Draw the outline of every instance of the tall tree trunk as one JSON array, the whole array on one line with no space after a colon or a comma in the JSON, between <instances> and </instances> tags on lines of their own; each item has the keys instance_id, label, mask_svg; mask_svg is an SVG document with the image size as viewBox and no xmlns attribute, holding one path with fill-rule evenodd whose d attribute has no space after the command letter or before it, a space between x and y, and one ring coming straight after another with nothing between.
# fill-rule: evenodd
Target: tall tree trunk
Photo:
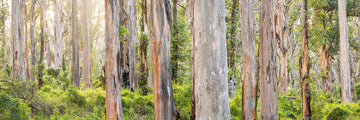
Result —
<instances>
[{"instance_id":1,"label":"tall tree trunk","mask_svg":"<svg viewBox=\"0 0 360 120\"><path fill-rule=\"evenodd\" d=\"M24 12L22 8L24 5L23 0L14 0L16 1L12 1L11 8L11 35L13 60L12 63L13 63L12 68L12 73L14 78L16 79L20 79L25 80L25 67L24 62L25 64L24 57L24 20Z\"/></svg>"},{"instance_id":2,"label":"tall tree trunk","mask_svg":"<svg viewBox=\"0 0 360 120\"><path fill-rule=\"evenodd\" d=\"M36 48L35 43L34 32L35 22L34 17L35 13L35 9L36 1L38 0L33 0L31 5L30 22L30 32L31 48L31 65L34 69L35 68L36 62ZM30 78L33 80L35 80L35 76L33 74L33 77Z\"/></svg>"},{"instance_id":3,"label":"tall tree trunk","mask_svg":"<svg viewBox=\"0 0 360 120\"><path fill-rule=\"evenodd\" d=\"M130 89L134 90L138 88L138 81L136 77L136 35L137 20L136 5L136 1L134 0L126 0L125 7L125 11L127 16L126 25L128 32L128 34L125 39L126 39L128 60L127 61L129 72Z\"/></svg>"},{"instance_id":4,"label":"tall tree trunk","mask_svg":"<svg viewBox=\"0 0 360 120\"><path fill-rule=\"evenodd\" d=\"M82 23L82 27L83 45L83 67L82 73L83 71L82 77L83 75L83 80L85 84L84 88L87 89L87 88L91 88L90 73L91 51L91 42L89 37L88 14L88 0L81 0L82 2L82 9L81 13L82 19L81 18Z\"/></svg>"},{"instance_id":5,"label":"tall tree trunk","mask_svg":"<svg viewBox=\"0 0 360 120\"><path fill-rule=\"evenodd\" d=\"M54 17L55 23L55 34L54 32L55 38L55 51L54 49L55 55L55 68L61 68L62 52L62 25L61 23L63 18L62 17L62 11L63 1L59 0L54 0L55 5L54 10L55 8L55 15L54 13L55 19Z\"/></svg>"},{"instance_id":6,"label":"tall tree trunk","mask_svg":"<svg viewBox=\"0 0 360 120\"><path fill-rule=\"evenodd\" d=\"M72 83L77 86L78 89L79 87L80 80L79 65L79 49L78 32L78 25L77 8L77 0L72 0Z\"/></svg>"},{"instance_id":7,"label":"tall tree trunk","mask_svg":"<svg viewBox=\"0 0 360 120\"><path fill-rule=\"evenodd\" d=\"M27 34L27 16L26 18L27 14L27 10L26 3L27 0L24 0L25 4L24 2L24 18L25 24L24 22L25 28L25 37L24 35L25 43L25 55L26 71L26 79L29 80L30 80L30 71L29 67L28 54L28 44L27 39L28 41L27 37L28 39Z\"/></svg>"},{"instance_id":8,"label":"tall tree trunk","mask_svg":"<svg viewBox=\"0 0 360 120\"><path fill-rule=\"evenodd\" d=\"M172 82L171 77L170 56L170 52L171 30L171 4L169 0L150 0L150 10L149 8L150 15L149 19L150 31L150 39L153 50L153 57L152 61L153 65L154 89L154 106L155 120L164 120L177 119L178 115L175 107L173 95Z\"/></svg>"},{"instance_id":9,"label":"tall tree trunk","mask_svg":"<svg viewBox=\"0 0 360 120\"><path fill-rule=\"evenodd\" d=\"M280 95L282 95L285 93L287 93L288 81L287 61L286 56L287 58L287 38L286 34L287 26L286 11L288 10L285 10L285 0L280 0L278 6L278 10L277 19L278 25L275 26L276 34L276 38L277 38L280 50Z\"/></svg>"},{"instance_id":10,"label":"tall tree trunk","mask_svg":"<svg viewBox=\"0 0 360 120\"><path fill-rule=\"evenodd\" d=\"M214 0L210 1L206 0L196 0L194 4L194 20L193 27L194 33L193 44L196 44L193 47L193 60L194 72L193 76L195 100L196 115L196 119L231 119L229 103L228 82L228 76L226 36L225 19L225 0Z\"/></svg>"},{"instance_id":11,"label":"tall tree trunk","mask_svg":"<svg viewBox=\"0 0 360 120\"><path fill-rule=\"evenodd\" d=\"M303 114L303 119L306 120L311 119L311 114L310 103L311 101L309 81L309 64L308 45L308 41L307 22L307 0L302 0L301 10L301 14L302 34L302 48L301 69L301 77L302 83L301 81L302 96Z\"/></svg>"},{"instance_id":12,"label":"tall tree trunk","mask_svg":"<svg viewBox=\"0 0 360 120\"><path fill-rule=\"evenodd\" d=\"M260 102L260 118L265 120L270 119L277 120L278 116L277 87L277 71L276 48L276 44L275 31L274 26L276 22L274 18L275 14L275 1L271 0L262 1L260 16L261 16L260 23L260 57L260 95L261 95Z\"/></svg>"},{"instance_id":13,"label":"tall tree trunk","mask_svg":"<svg viewBox=\"0 0 360 120\"><path fill-rule=\"evenodd\" d=\"M347 24L346 4L346 0L338 0L339 25L340 37L340 56L341 82L341 101L344 102L349 101L347 102L352 102L351 97L351 87L350 82L351 84L349 61L349 47L347 31L348 31Z\"/></svg>"},{"instance_id":14,"label":"tall tree trunk","mask_svg":"<svg viewBox=\"0 0 360 120\"><path fill-rule=\"evenodd\" d=\"M120 60L122 52L121 53L120 32L120 28L121 22L120 18L122 7L121 9L120 1L116 0L105 0L105 29L106 51L105 73L106 103L106 120L122 120L123 114L122 116L121 93L121 76L120 78L121 70L121 64Z\"/></svg>"},{"instance_id":15,"label":"tall tree trunk","mask_svg":"<svg viewBox=\"0 0 360 120\"><path fill-rule=\"evenodd\" d=\"M38 86L40 90L43 84L43 80L42 79L43 73L42 69L44 68L44 64L43 60L44 62L43 56L44 58L45 44L45 33L44 29L45 25L44 18L45 20L45 14L46 4L45 0L41 0L41 8L40 23L40 27L41 31L40 36L40 57L38 65Z\"/></svg>"},{"instance_id":16,"label":"tall tree trunk","mask_svg":"<svg viewBox=\"0 0 360 120\"><path fill-rule=\"evenodd\" d=\"M145 88L148 83L147 81L148 75L147 57L147 47L149 43L145 36L144 37L146 38L141 38L140 41L140 48L141 66L141 70L139 85L140 88ZM141 18L141 22L140 31L147 35L146 32L148 31L147 28L147 0L142 0L141 5L141 12L142 10Z\"/></svg>"},{"instance_id":17,"label":"tall tree trunk","mask_svg":"<svg viewBox=\"0 0 360 120\"><path fill-rule=\"evenodd\" d=\"M231 27L229 31L230 31L230 41L229 39L230 45L230 59L228 60L229 65L228 65L232 72L231 77L235 78L236 70L235 62L236 54L236 50L237 45L236 40L237 39L236 36L237 35L236 32L238 19L235 17L237 17L239 1L237 0L233 0L231 12L231 18L230 24L231 22ZM249 12L251 12L250 10ZM232 96L231 94L230 96Z\"/></svg>"},{"instance_id":18,"label":"tall tree trunk","mask_svg":"<svg viewBox=\"0 0 360 120\"><path fill-rule=\"evenodd\" d=\"M5 24L7 16L6 18L5 14L6 16L6 13L4 9L1 9L1 15L2 13L1 18L1 22L2 26L1 28L2 40L3 44L4 48L3 46L4 53L3 64L5 65L7 62L7 58L6 60L7 56L7 51L6 38L5 33L6 35L5 30ZM1 0L1 6L5 6L4 1L5 0Z\"/></svg>"},{"instance_id":19,"label":"tall tree trunk","mask_svg":"<svg viewBox=\"0 0 360 120\"><path fill-rule=\"evenodd\" d=\"M242 119L245 120L256 120L257 114L256 107L257 89L256 91L257 85L257 64L256 57L255 30L255 17L253 9L253 5L252 0L241 0L240 4L241 6L240 15L241 23L241 35L243 51L243 74L242 78L243 82L242 89Z\"/></svg>"}]
</instances>

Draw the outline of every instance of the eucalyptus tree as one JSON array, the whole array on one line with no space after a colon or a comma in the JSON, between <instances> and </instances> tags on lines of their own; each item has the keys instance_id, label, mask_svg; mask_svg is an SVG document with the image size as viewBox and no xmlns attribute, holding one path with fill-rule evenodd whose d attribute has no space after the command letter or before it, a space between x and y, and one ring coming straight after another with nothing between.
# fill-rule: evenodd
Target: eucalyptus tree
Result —
<instances>
[{"instance_id":1,"label":"eucalyptus tree","mask_svg":"<svg viewBox=\"0 0 360 120\"><path fill-rule=\"evenodd\" d=\"M275 0L262 0L262 5L260 9L260 41L259 45L260 51L259 55L260 75L260 118L264 120L273 119L275 120L278 119L278 98L277 92L278 94L277 87L277 72L276 47L275 29L274 28L275 22L274 18L275 14Z\"/></svg>"},{"instance_id":2,"label":"eucalyptus tree","mask_svg":"<svg viewBox=\"0 0 360 120\"><path fill-rule=\"evenodd\" d=\"M24 49L24 23L24 9L22 9L24 5L24 4L23 0L16 0L11 2L11 32L12 52L13 59L12 64L12 73L14 78L19 79L25 80L25 72Z\"/></svg>"},{"instance_id":3,"label":"eucalyptus tree","mask_svg":"<svg viewBox=\"0 0 360 120\"><path fill-rule=\"evenodd\" d=\"M120 0L105 0L105 38L106 50L105 73L105 78L106 100L106 120L113 120L120 119L122 120L123 116L122 112L121 95L121 79L120 75L121 67L120 58L122 53L120 48L121 44L120 39L120 25L121 9L122 11Z\"/></svg>"},{"instance_id":4,"label":"eucalyptus tree","mask_svg":"<svg viewBox=\"0 0 360 120\"><path fill-rule=\"evenodd\" d=\"M225 0L214 0L210 1L206 0L194 0L193 21L193 71L193 92L195 104L195 119L231 119L229 103L228 83L227 81L228 77L227 66L227 50L226 39L225 16Z\"/></svg>"},{"instance_id":5,"label":"eucalyptus tree","mask_svg":"<svg viewBox=\"0 0 360 120\"><path fill-rule=\"evenodd\" d=\"M150 44L152 47L153 54L152 55L153 70L154 88L154 106L155 120L161 120L165 119L168 120L173 119L177 119L178 115L175 107L173 95L172 82L171 78L170 55L170 51L171 29L171 4L169 0L150 0L149 16L150 36Z\"/></svg>"}]
</instances>

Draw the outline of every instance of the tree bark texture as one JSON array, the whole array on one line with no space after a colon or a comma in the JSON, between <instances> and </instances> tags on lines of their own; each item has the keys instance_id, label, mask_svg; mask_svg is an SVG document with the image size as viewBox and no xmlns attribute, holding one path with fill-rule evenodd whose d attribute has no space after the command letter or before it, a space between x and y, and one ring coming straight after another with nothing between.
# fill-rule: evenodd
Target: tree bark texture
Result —
<instances>
[{"instance_id":1,"label":"tree bark texture","mask_svg":"<svg viewBox=\"0 0 360 120\"><path fill-rule=\"evenodd\" d=\"M349 61L349 47L348 36L347 31L348 33L347 22L346 4L346 0L338 0L339 25L340 37L340 58L341 82L341 101L344 102L349 101L347 102L352 102L351 97L351 83Z\"/></svg>"},{"instance_id":2,"label":"tree bark texture","mask_svg":"<svg viewBox=\"0 0 360 120\"><path fill-rule=\"evenodd\" d=\"M309 76L309 64L308 45L308 40L307 21L307 0L302 0L301 8L301 12L302 36L302 48L301 67L301 82L302 96L303 114L303 119L306 120L311 119L311 110L310 104L311 100L310 91L309 81L310 83Z\"/></svg>"},{"instance_id":3,"label":"tree bark texture","mask_svg":"<svg viewBox=\"0 0 360 120\"><path fill-rule=\"evenodd\" d=\"M105 75L106 103L106 120L122 120L123 114L122 116L121 93L121 76L120 78L121 70L121 64L120 60L122 53L120 47L121 47L120 38L120 18L122 7L121 9L120 1L116 0L105 0L105 30L106 50Z\"/></svg>"},{"instance_id":4,"label":"tree bark texture","mask_svg":"<svg viewBox=\"0 0 360 120\"><path fill-rule=\"evenodd\" d=\"M126 18L125 22L128 33L126 36L125 41L126 47L127 49L124 48L124 52L127 50L127 59L124 61L127 61L127 63L124 63L128 65L129 74L130 88L134 90L138 88L138 80L136 77L136 36L137 28L136 30L137 24L137 18L136 1L134 0L126 0L125 7Z\"/></svg>"},{"instance_id":5,"label":"tree bark texture","mask_svg":"<svg viewBox=\"0 0 360 120\"><path fill-rule=\"evenodd\" d=\"M54 30L55 40L55 46L54 50L55 54L55 68L61 68L62 54L62 42L63 22L63 12L62 14L63 2L65 1L58 0L54 0L54 7L55 11L54 16L55 26Z\"/></svg>"},{"instance_id":6,"label":"tree bark texture","mask_svg":"<svg viewBox=\"0 0 360 120\"><path fill-rule=\"evenodd\" d=\"M280 50L280 95L282 95L285 93L287 93L288 80L287 61L286 56L287 58L287 31L286 33L287 28L287 24L286 13L287 13L285 9L285 0L279 0L278 2L278 6L277 21L278 24L275 27L276 33L276 37L278 41Z\"/></svg>"},{"instance_id":7,"label":"tree bark texture","mask_svg":"<svg viewBox=\"0 0 360 120\"><path fill-rule=\"evenodd\" d=\"M12 73L14 78L16 79L20 79L25 80L26 76L25 78L26 71L25 70L24 51L24 12L22 8L23 8L24 4L23 0L13 0L11 4L11 32L12 52L13 57L12 64Z\"/></svg>"},{"instance_id":8,"label":"tree bark texture","mask_svg":"<svg viewBox=\"0 0 360 120\"><path fill-rule=\"evenodd\" d=\"M196 119L217 119L222 120L231 119L229 103L228 82L227 50L226 39L225 16L225 0L195 0L194 5L193 37L193 71L194 69L193 78L193 84L194 90L193 90L195 105Z\"/></svg>"},{"instance_id":9,"label":"tree bark texture","mask_svg":"<svg viewBox=\"0 0 360 120\"><path fill-rule=\"evenodd\" d=\"M242 119L245 120L256 120L257 114L256 107L257 89L256 91L257 85L257 67L256 56L255 29L255 15L253 9L253 5L254 7L252 0L241 0L240 5L240 14L241 30L241 34L243 53L243 74L242 78L243 82L242 89Z\"/></svg>"},{"instance_id":10,"label":"tree bark texture","mask_svg":"<svg viewBox=\"0 0 360 120\"><path fill-rule=\"evenodd\" d=\"M260 68L260 96L261 94L260 103L260 120L278 120L278 104L277 99L278 101L277 92L278 94L277 87L277 71L276 48L276 44L275 31L274 26L276 22L274 18L275 14L275 0L266 0L262 1L262 5L260 11L260 49L260 58L259 62Z\"/></svg>"},{"instance_id":11,"label":"tree bark texture","mask_svg":"<svg viewBox=\"0 0 360 120\"><path fill-rule=\"evenodd\" d=\"M150 39L153 52L152 57L153 68L154 90L154 106L155 120L165 120L176 119L177 113L175 108L173 95L171 75L170 58L170 52L171 30L171 5L170 0L150 0L150 8L149 12L150 12L149 18L150 32Z\"/></svg>"}]
</instances>

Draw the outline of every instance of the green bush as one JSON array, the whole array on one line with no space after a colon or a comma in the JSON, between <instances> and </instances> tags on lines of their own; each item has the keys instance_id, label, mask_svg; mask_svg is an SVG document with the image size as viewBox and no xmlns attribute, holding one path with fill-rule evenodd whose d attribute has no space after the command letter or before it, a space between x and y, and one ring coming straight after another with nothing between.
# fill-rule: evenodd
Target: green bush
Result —
<instances>
[{"instance_id":1,"label":"green bush","mask_svg":"<svg viewBox=\"0 0 360 120\"><path fill-rule=\"evenodd\" d=\"M79 94L78 90L74 87L70 87L67 92L66 95L66 100L70 101L72 103L76 104L81 107L85 106L87 102L85 98L85 97L80 94Z\"/></svg>"},{"instance_id":2,"label":"green bush","mask_svg":"<svg viewBox=\"0 0 360 120\"><path fill-rule=\"evenodd\" d=\"M328 117L327 115L327 120L345 120L348 116L350 113L348 111L344 110L339 107L335 107L337 108L333 109L331 113L329 113Z\"/></svg>"},{"instance_id":3,"label":"green bush","mask_svg":"<svg viewBox=\"0 0 360 120\"><path fill-rule=\"evenodd\" d=\"M30 119L30 108L20 99L16 98L14 99L8 95L3 93L0 93L0 119L5 120L25 120Z\"/></svg>"}]
</instances>

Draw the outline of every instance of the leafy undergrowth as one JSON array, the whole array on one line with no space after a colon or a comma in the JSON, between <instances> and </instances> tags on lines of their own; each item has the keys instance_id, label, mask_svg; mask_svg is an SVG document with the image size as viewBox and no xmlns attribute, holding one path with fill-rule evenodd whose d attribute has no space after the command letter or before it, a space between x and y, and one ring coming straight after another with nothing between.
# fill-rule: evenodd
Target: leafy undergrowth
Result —
<instances>
[{"instance_id":1,"label":"leafy undergrowth","mask_svg":"<svg viewBox=\"0 0 360 120\"><path fill-rule=\"evenodd\" d=\"M4 77L0 77L0 120L24 120L28 119L73 120L81 120L85 119L98 120L105 119L105 114L106 110L105 105L106 100L105 91L101 85L95 88L84 90L79 90L70 84L70 75L65 72L56 72L50 74L46 74L45 79L45 86L40 90L37 89L37 82L33 81L19 81L11 79L6 79L10 76ZM334 92L325 94L321 89L312 89L311 94L311 101L312 119L319 120L345 120L360 119L360 100L356 103L341 103L340 92L340 88L336 86ZM132 92L127 89L121 89L123 117L127 120L134 119L154 119L153 98L151 87L148 94L139 89ZM286 95L279 96L278 107L279 119L302 119L301 89L290 89ZM173 85L174 99L176 108L180 114L180 119L191 119L191 83L185 83L181 85ZM233 120L242 120L241 111L241 105L242 101L241 96L241 88L237 90L237 96L230 99L230 110ZM257 111L257 115L259 119L260 105L258 100ZM360 85L356 85L355 90L357 94L360 89Z\"/></svg>"}]
</instances>

